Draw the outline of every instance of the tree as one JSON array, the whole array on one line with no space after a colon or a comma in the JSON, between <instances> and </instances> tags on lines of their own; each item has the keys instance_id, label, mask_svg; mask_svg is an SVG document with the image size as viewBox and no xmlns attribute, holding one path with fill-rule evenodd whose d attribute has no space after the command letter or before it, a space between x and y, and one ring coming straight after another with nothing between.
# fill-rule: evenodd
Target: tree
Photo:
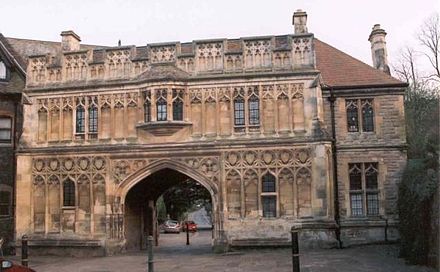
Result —
<instances>
[{"instance_id":1,"label":"tree","mask_svg":"<svg viewBox=\"0 0 440 272\"><path fill-rule=\"evenodd\" d=\"M418 39L421 45L425 47L425 51L423 53L430 63L434 69L433 73L429 74L427 77L438 82L440 82L439 56L440 55L439 40L440 36L439 15L440 14L436 13L425 21L418 36Z\"/></svg>"},{"instance_id":2,"label":"tree","mask_svg":"<svg viewBox=\"0 0 440 272\"><path fill-rule=\"evenodd\" d=\"M188 213L195 210L200 207L205 207L210 214L211 200L211 196L208 190L199 183L192 179L188 179L167 190L163 195L163 200L165 204L167 213L169 214L172 219L182 220L186 219Z\"/></svg>"},{"instance_id":3,"label":"tree","mask_svg":"<svg viewBox=\"0 0 440 272\"><path fill-rule=\"evenodd\" d=\"M439 138L439 86L440 82L439 63L439 15L435 14L423 23L417 38L421 46L420 52L408 47L403 50L400 62L394 68L398 77L409 84L405 94L405 111L408 152L408 163L403 175L402 181L399 186L399 198L398 203L400 223L401 246L400 254L412 263L421 264L427 264L429 260L428 255L438 254L438 244L431 240L438 241L435 237L438 232L438 196ZM421 56L430 63L431 69L420 72L418 62ZM437 220L437 225L431 224Z\"/></svg>"}]
</instances>

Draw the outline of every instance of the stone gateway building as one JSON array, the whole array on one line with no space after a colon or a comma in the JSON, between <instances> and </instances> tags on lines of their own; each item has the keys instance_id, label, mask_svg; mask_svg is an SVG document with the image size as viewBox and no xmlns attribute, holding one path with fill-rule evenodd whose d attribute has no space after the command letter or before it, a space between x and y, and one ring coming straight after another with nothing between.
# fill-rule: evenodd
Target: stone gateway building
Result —
<instances>
[{"instance_id":1,"label":"stone gateway building","mask_svg":"<svg viewBox=\"0 0 440 272\"><path fill-rule=\"evenodd\" d=\"M142 247L147 234L155 234L155 202L164 191L185 179L193 179L205 187L212 196L213 245L216 250L239 245L284 244L289 243L291 226L300 226L302 246L336 247L339 241L346 245L398 239L396 202L397 186L406 161L403 92L407 85L389 76L384 29L375 24L370 36L374 68L367 65L315 38L307 29L306 12L298 11L293 16L294 34L233 39L199 40L187 43L170 43L109 47L81 45L79 36L71 31L61 32L62 43L24 40L8 38L10 45L28 60L25 92L32 104L24 105L24 127L17 156L16 197L16 239L28 234L31 247L42 252L80 252L90 254L110 254Z\"/></svg>"}]
</instances>

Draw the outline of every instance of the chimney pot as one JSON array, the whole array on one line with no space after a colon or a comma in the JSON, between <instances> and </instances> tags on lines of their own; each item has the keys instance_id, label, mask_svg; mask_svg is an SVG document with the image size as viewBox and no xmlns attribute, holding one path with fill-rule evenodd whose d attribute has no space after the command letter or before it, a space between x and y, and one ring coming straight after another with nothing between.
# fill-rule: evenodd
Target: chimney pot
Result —
<instances>
[{"instance_id":1,"label":"chimney pot","mask_svg":"<svg viewBox=\"0 0 440 272\"><path fill-rule=\"evenodd\" d=\"M69 31L65 31L61 32L62 40L61 44L62 50L63 51L76 51L80 50L80 42L81 40L79 36L71 30L67 30Z\"/></svg>"},{"instance_id":2,"label":"chimney pot","mask_svg":"<svg viewBox=\"0 0 440 272\"><path fill-rule=\"evenodd\" d=\"M308 33L307 26L307 14L306 12L301 10L302 9L299 9L294 12L293 16L294 34L301 34Z\"/></svg>"},{"instance_id":3,"label":"chimney pot","mask_svg":"<svg viewBox=\"0 0 440 272\"><path fill-rule=\"evenodd\" d=\"M368 40L370 41L371 45L371 51L373 63L374 68L378 69L390 75L390 69L388 65L387 52L386 41L385 36L388 34L381 28L380 24L375 24L372 29L371 33Z\"/></svg>"}]
</instances>

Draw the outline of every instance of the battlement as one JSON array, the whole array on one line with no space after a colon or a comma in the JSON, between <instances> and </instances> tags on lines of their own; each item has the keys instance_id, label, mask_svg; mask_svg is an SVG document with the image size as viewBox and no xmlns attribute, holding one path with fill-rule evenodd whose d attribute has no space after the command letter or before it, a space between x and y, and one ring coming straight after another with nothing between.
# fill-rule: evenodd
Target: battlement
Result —
<instances>
[{"instance_id":1,"label":"battlement","mask_svg":"<svg viewBox=\"0 0 440 272\"><path fill-rule=\"evenodd\" d=\"M62 86L71 82L87 84L95 84L100 81L117 80L149 80L149 70L156 65L167 65L180 69L188 75L184 78L196 77L213 74L240 74L264 72L310 70L315 68L314 36L310 32L292 35L251 37L236 39L225 39L197 40L187 43L174 42L170 43L156 43L143 46L124 46L101 48L97 47L91 50L62 50L56 55L51 54L30 56L27 68L27 88L39 88L48 86ZM77 43L70 47L68 43L64 48L79 48ZM75 33L77 39L71 39L76 43L79 39Z\"/></svg>"}]
</instances>

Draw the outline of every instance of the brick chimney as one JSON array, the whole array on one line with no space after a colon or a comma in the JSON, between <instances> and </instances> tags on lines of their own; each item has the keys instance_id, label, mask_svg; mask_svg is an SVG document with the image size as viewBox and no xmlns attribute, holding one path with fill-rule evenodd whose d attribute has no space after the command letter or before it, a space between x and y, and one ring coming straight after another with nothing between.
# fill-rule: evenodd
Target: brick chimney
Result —
<instances>
[{"instance_id":1,"label":"brick chimney","mask_svg":"<svg viewBox=\"0 0 440 272\"><path fill-rule=\"evenodd\" d=\"M65 31L61 32L62 40L61 44L62 50L63 51L76 51L80 50L80 43L81 39L80 38L77 34L70 30L69 31Z\"/></svg>"},{"instance_id":2,"label":"brick chimney","mask_svg":"<svg viewBox=\"0 0 440 272\"><path fill-rule=\"evenodd\" d=\"M375 24L370 35L368 40L370 41L371 45L371 49L373 64L374 67L390 75L390 69L388 65L387 52L386 42L385 38L386 34L385 30L381 29L380 24Z\"/></svg>"},{"instance_id":3,"label":"brick chimney","mask_svg":"<svg viewBox=\"0 0 440 272\"><path fill-rule=\"evenodd\" d=\"M299 9L298 10L294 12L293 16L294 34L301 34L308 33L307 26L307 13Z\"/></svg>"}]
</instances>

